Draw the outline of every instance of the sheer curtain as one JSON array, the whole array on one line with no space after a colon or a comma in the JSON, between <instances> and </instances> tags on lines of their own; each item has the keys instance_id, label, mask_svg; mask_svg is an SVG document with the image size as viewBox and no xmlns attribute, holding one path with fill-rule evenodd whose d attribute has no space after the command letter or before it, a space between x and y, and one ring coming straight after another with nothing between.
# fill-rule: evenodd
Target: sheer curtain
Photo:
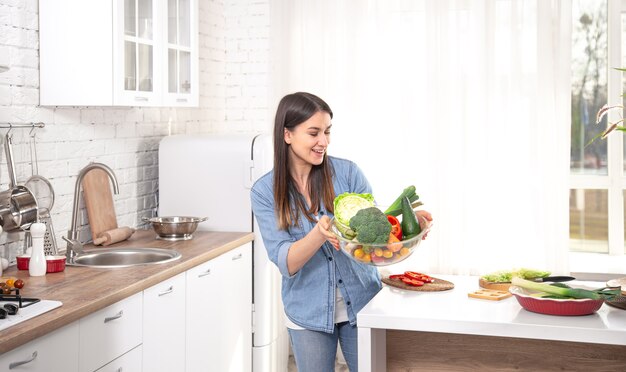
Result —
<instances>
[{"instance_id":1,"label":"sheer curtain","mask_svg":"<svg viewBox=\"0 0 626 372\"><path fill-rule=\"evenodd\" d=\"M352 159L363 169L372 184L378 204L389 204L407 185L414 184L426 209L434 215L435 224L427 239L412 257L388 269L396 272L408 268L436 273L477 275L492 270L526 267L549 270L555 273L567 273L570 86L570 45L571 13L569 1L521 0L478 1L302 0L271 0L272 75L274 103L285 94L296 91L307 91L320 95L335 111L329 154Z\"/></svg>"}]
</instances>

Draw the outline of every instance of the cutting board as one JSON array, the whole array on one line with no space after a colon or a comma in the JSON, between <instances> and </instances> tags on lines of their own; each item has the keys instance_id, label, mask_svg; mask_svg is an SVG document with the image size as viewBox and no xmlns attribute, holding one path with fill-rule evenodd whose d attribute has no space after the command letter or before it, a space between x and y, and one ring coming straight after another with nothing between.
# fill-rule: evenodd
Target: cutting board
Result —
<instances>
[{"instance_id":1,"label":"cutting board","mask_svg":"<svg viewBox=\"0 0 626 372\"><path fill-rule=\"evenodd\" d=\"M391 279L388 277L383 277L382 282L388 285L399 288L407 290L423 292L429 292L442 291L449 290L454 288L454 284L452 282L436 278L432 278L434 279L433 283L426 283L422 286L418 286L418 287L405 284L405 283L398 279Z\"/></svg>"},{"instance_id":2,"label":"cutting board","mask_svg":"<svg viewBox=\"0 0 626 372\"><path fill-rule=\"evenodd\" d=\"M91 232L94 239L104 232L118 228L111 188L111 182L106 172L100 169L92 169L84 176L82 181L83 193Z\"/></svg>"}]
</instances>

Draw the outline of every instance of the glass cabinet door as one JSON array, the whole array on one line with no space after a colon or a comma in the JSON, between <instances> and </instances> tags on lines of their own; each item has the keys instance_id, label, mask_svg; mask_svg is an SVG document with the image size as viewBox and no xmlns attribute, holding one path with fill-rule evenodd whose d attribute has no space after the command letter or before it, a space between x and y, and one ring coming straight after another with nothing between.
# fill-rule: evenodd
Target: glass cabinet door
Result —
<instances>
[{"instance_id":1,"label":"glass cabinet door","mask_svg":"<svg viewBox=\"0 0 626 372\"><path fill-rule=\"evenodd\" d=\"M190 94L192 90L192 66L191 61L192 45L192 39L191 35L192 27L192 0L168 0L167 17L168 26L167 29L167 85L168 93L179 94Z\"/></svg>"},{"instance_id":2,"label":"glass cabinet door","mask_svg":"<svg viewBox=\"0 0 626 372\"><path fill-rule=\"evenodd\" d=\"M150 92L154 91L154 34L153 30L154 18L154 13L152 0L124 0L124 86L125 91Z\"/></svg>"}]
</instances>

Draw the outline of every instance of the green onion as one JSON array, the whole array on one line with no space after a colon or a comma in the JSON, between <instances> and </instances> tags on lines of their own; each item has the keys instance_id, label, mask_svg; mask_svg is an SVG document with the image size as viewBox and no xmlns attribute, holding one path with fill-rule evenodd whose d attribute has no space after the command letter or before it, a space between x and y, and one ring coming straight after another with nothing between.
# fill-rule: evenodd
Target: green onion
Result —
<instances>
[{"instance_id":1,"label":"green onion","mask_svg":"<svg viewBox=\"0 0 626 372\"><path fill-rule=\"evenodd\" d=\"M407 197L411 203L413 208L422 204L416 201L420 198L416 193L416 189L414 185L411 185L404 189L402 193L387 209L387 210L383 212L387 215L399 216L403 212L401 207L403 198Z\"/></svg>"},{"instance_id":2,"label":"green onion","mask_svg":"<svg viewBox=\"0 0 626 372\"><path fill-rule=\"evenodd\" d=\"M555 296L572 298L577 299L589 299L600 300L598 299L610 300L621 293L619 288L616 289L610 287L601 288L593 290L589 290L578 288L566 288L558 286L526 280L518 277L512 277L512 284L524 288L547 293Z\"/></svg>"}]
</instances>

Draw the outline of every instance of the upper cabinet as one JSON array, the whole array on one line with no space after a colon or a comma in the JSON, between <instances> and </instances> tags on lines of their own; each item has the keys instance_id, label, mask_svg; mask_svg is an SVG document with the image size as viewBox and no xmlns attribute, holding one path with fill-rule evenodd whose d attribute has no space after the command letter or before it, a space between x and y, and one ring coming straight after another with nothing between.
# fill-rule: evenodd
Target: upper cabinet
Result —
<instances>
[{"instance_id":1,"label":"upper cabinet","mask_svg":"<svg viewBox=\"0 0 626 372\"><path fill-rule=\"evenodd\" d=\"M198 105L198 21L197 0L112 0L106 1L56 0L39 2L40 34L40 105L45 106L144 106L193 107Z\"/></svg>"}]
</instances>

